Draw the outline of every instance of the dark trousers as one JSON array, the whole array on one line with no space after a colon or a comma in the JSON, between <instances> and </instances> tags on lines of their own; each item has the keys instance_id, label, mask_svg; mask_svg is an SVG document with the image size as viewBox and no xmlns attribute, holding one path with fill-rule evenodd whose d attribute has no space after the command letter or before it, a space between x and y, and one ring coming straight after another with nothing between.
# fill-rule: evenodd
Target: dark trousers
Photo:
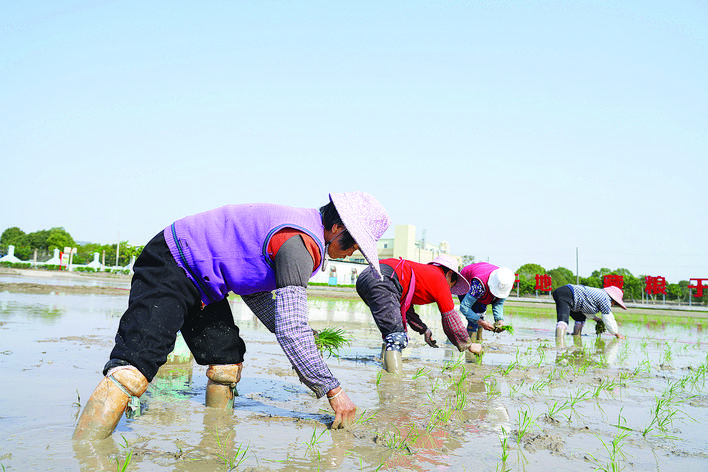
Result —
<instances>
[{"instance_id":1,"label":"dark trousers","mask_svg":"<svg viewBox=\"0 0 708 472\"><path fill-rule=\"evenodd\" d=\"M400 303L403 289L392 267L385 264L380 264L381 271L385 278L381 281L369 266L361 273L356 282L356 291L369 308L376 324L384 337L391 333L398 332L404 332Z\"/></svg>"},{"instance_id":2,"label":"dark trousers","mask_svg":"<svg viewBox=\"0 0 708 472\"><path fill-rule=\"evenodd\" d=\"M572 289L568 285L557 288L553 291L552 295L556 305L557 321L563 321L567 324L568 323L571 316L575 321L585 321L587 317L583 313L571 310L574 304L574 299Z\"/></svg>"},{"instance_id":3,"label":"dark trousers","mask_svg":"<svg viewBox=\"0 0 708 472\"><path fill-rule=\"evenodd\" d=\"M110 359L104 368L104 375L111 367L129 364L135 366L150 382L174 348L177 332L181 331L184 339L194 356L199 365L219 364L233 364L243 362L246 347L239 334L239 329L234 323L233 316L227 299L212 303L203 308L198 290L176 263L161 231L145 247L135 263L128 306L120 321Z\"/></svg>"}]
</instances>

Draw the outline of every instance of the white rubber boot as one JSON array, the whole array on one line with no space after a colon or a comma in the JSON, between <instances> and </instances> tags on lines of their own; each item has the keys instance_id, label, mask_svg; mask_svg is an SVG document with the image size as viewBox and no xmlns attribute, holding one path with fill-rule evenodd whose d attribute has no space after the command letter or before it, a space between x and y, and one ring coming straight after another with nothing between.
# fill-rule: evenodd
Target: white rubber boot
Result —
<instances>
[{"instance_id":1,"label":"white rubber boot","mask_svg":"<svg viewBox=\"0 0 708 472\"><path fill-rule=\"evenodd\" d=\"M575 321L572 335L574 336L578 336L582 335L582 331L585 323L584 321Z\"/></svg>"},{"instance_id":2,"label":"white rubber boot","mask_svg":"<svg viewBox=\"0 0 708 472\"><path fill-rule=\"evenodd\" d=\"M565 348L565 338L567 331L567 323L560 320L557 324L555 333L556 345L557 348Z\"/></svg>"}]
</instances>

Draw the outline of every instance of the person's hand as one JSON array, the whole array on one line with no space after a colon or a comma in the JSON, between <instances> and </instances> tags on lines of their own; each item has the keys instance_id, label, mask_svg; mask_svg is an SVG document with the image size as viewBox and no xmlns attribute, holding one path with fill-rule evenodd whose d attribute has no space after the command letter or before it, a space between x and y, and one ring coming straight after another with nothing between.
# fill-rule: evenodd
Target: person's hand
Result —
<instances>
[{"instance_id":1,"label":"person's hand","mask_svg":"<svg viewBox=\"0 0 708 472\"><path fill-rule=\"evenodd\" d=\"M479 323L477 324L483 328L483 329L491 331L494 329L494 325L491 323L483 319L479 319L477 323Z\"/></svg>"},{"instance_id":2,"label":"person's hand","mask_svg":"<svg viewBox=\"0 0 708 472\"><path fill-rule=\"evenodd\" d=\"M426 343L430 346L434 348L438 348L437 342L432 338L432 333L430 329L426 329L428 330L424 333L424 339Z\"/></svg>"},{"instance_id":3,"label":"person's hand","mask_svg":"<svg viewBox=\"0 0 708 472\"><path fill-rule=\"evenodd\" d=\"M615 337L619 339L625 339L625 336L618 333L614 335L616 336Z\"/></svg>"},{"instance_id":4,"label":"person's hand","mask_svg":"<svg viewBox=\"0 0 708 472\"><path fill-rule=\"evenodd\" d=\"M335 418L331 426L331 429L338 429L342 428L347 429L354 423L357 408L340 386L327 392L327 397L330 404L335 413Z\"/></svg>"},{"instance_id":5,"label":"person's hand","mask_svg":"<svg viewBox=\"0 0 708 472\"><path fill-rule=\"evenodd\" d=\"M476 355L481 355L483 349L481 344L477 343L471 343L468 348L469 351Z\"/></svg>"}]
</instances>

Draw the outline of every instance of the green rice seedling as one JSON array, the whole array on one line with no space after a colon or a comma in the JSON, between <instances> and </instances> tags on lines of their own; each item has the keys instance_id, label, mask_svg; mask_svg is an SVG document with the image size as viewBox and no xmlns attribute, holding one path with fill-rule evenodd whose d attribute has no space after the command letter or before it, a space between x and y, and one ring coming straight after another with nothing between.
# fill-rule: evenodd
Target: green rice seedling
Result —
<instances>
[{"instance_id":1,"label":"green rice seedling","mask_svg":"<svg viewBox=\"0 0 708 472\"><path fill-rule=\"evenodd\" d=\"M214 429L214 434L219 450L216 455L223 461L226 468L229 471L236 468L245 461L246 455L250 445L247 445L244 449L242 444L239 444L233 456L227 455L224 447L221 443L219 436L218 431Z\"/></svg>"},{"instance_id":2,"label":"green rice seedling","mask_svg":"<svg viewBox=\"0 0 708 472\"><path fill-rule=\"evenodd\" d=\"M513 335L514 333L514 329L512 325L504 325L498 326L499 325L495 326L493 332L498 333L507 332L508 334Z\"/></svg>"},{"instance_id":3,"label":"green rice seedling","mask_svg":"<svg viewBox=\"0 0 708 472\"><path fill-rule=\"evenodd\" d=\"M485 385L487 392L488 397L499 395L501 394L498 387L497 380L492 378L489 382L485 382Z\"/></svg>"},{"instance_id":4,"label":"green rice seedling","mask_svg":"<svg viewBox=\"0 0 708 472\"><path fill-rule=\"evenodd\" d=\"M519 384L513 385L514 384L509 384L509 396L514 397L521 389L524 386L525 382L523 379Z\"/></svg>"},{"instance_id":5,"label":"green rice seedling","mask_svg":"<svg viewBox=\"0 0 708 472\"><path fill-rule=\"evenodd\" d=\"M663 396L656 396L656 403L650 412L651 416L649 422L641 432L642 436L646 437L651 432L656 429L663 433L655 435L669 439L678 439L665 433L673 422L678 413L678 411L673 405L671 401L673 399Z\"/></svg>"},{"instance_id":6,"label":"green rice seedling","mask_svg":"<svg viewBox=\"0 0 708 472\"><path fill-rule=\"evenodd\" d=\"M317 447L322 441L322 437L327 430L322 430L318 435L317 428L314 428L311 438L308 442L304 443L307 447L307 452L315 451Z\"/></svg>"},{"instance_id":7,"label":"green rice seedling","mask_svg":"<svg viewBox=\"0 0 708 472\"><path fill-rule=\"evenodd\" d=\"M622 451L622 444L632 430L621 424L627 421L621 415L621 410L618 416L618 421L616 425L617 430L611 442L607 443L602 438L598 437L609 456L609 463L605 465L590 453L587 453L598 468L595 470L600 470L606 472L619 472L623 469L622 462L626 457Z\"/></svg>"},{"instance_id":8,"label":"green rice seedling","mask_svg":"<svg viewBox=\"0 0 708 472\"><path fill-rule=\"evenodd\" d=\"M463 352L462 354L458 356L457 360L453 362L448 362L446 361L443 365L441 373L442 372L443 373L447 371L453 371L460 367L460 366L464 366L465 361L465 357Z\"/></svg>"},{"instance_id":9,"label":"green rice seedling","mask_svg":"<svg viewBox=\"0 0 708 472\"><path fill-rule=\"evenodd\" d=\"M586 398L589 394L589 392L580 388L576 391L576 395L571 395L569 399L569 405L571 409L575 409L575 406L582 401L586 399Z\"/></svg>"},{"instance_id":10,"label":"green rice seedling","mask_svg":"<svg viewBox=\"0 0 708 472\"><path fill-rule=\"evenodd\" d=\"M386 430L380 438L385 445L390 449L395 450L402 451L408 454L413 454L412 448L415 444L422 433L417 432L415 425L410 425L410 428L404 436L396 426L394 426L395 431Z\"/></svg>"},{"instance_id":11,"label":"green rice seedling","mask_svg":"<svg viewBox=\"0 0 708 472\"><path fill-rule=\"evenodd\" d=\"M538 394L550 385L550 382L546 379L541 379L537 381L531 386L531 390L535 393Z\"/></svg>"},{"instance_id":12,"label":"green rice seedling","mask_svg":"<svg viewBox=\"0 0 708 472\"><path fill-rule=\"evenodd\" d=\"M467 391L465 390L464 386L461 381L460 383L456 384L456 388L455 390L456 396L455 409L460 410L464 409L467 403Z\"/></svg>"},{"instance_id":13,"label":"green rice seedling","mask_svg":"<svg viewBox=\"0 0 708 472\"><path fill-rule=\"evenodd\" d=\"M539 347L538 351L537 349L538 355L538 361L536 365L539 369L545 362L546 358L546 350Z\"/></svg>"},{"instance_id":14,"label":"green rice seedling","mask_svg":"<svg viewBox=\"0 0 708 472\"><path fill-rule=\"evenodd\" d=\"M502 463L506 463L507 459L508 461L509 454L508 439L508 435L504 427L502 425L501 430L502 430L502 434L500 438L500 444L502 448L502 453L501 457Z\"/></svg>"},{"instance_id":15,"label":"green rice seedling","mask_svg":"<svg viewBox=\"0 0 708 472\"><path fill-rule=\"evenodd\" d=\"M375 412L368 416L365 416L367 412L367 410L363 410L359 417L355 420L354 425L362 425L366 423L376 416L376 412Z\"/></svg>"},{"instance_id":16,"label":"green rice seedling","mask_svg":"<svg viewBox=\"0 0 708 472\"><path fill-rule=\"evenodd\" d=\"M595 332L597 336L601 336L602 334L606 332L605 322L601 320L597 320L595 326Z\"/></svg>"},{"instance_id":17,"label":"green rice seedling","mask_svg":"<svg viewBox=\"0 0 708 472\"><path fill-rule=\"evenodd\" d=\"M430 373L429 371L427 372L426 373L425 368L421 367L415 373L412 378L412 380L414 380L421 377L426 376Z\"/></svg>"},{"instance_id":18,"label":"green rice seedling","mask_svg":"<svg viewBox=\"0 0 708 472\"><path fill-rule=\"evenodd\" d=\"M121 437L124 443L120 445L124 450L126 454L124 463L121 465L120 461L116 457L115 459L117 467L117 472L125 472L131 462L132 458L132 454L133 452L126 438L122 434ZM4 471L4 466L3 469Z\"/></svg>"},{"instance_id":19,"label":"green rice seedling","mask_svg":"<svg viewBox=\"0 0 708 472\"><path fill-rule=\"evenodd\" d=\"M665 348L662 357L661 364L666 365L671 365L673 357L670 344L668 342L665 344Z\"/></svg>"},{"instance_id":20,"label":"green rice seedling","mask_svg":"<svg viewBox=\"0 0 708 472\"><path fill-rule=\"evenodd\" d=\"M617 383L615 380L611 380L608 378L604 378L600 382L595 388L592 394L592 398L597 398L603 390L612 391L616 387Z\"/></svg>"},{"instance_id":21,"label":"green rice seedling","mask_svg":"<svg viewBox=\"0 0 708 472\"><path fill-rule=\"evenodd\" d=\"M378 387L381 381L383 374L384 371L383 370L379 370L377 374L376 382L376 386Z\"/></svg>"},{"instance_id":22,"label":"green rice seedling","mask_svg":"<svg viewBox=\"0 0 708 472\"><path fill-rule=\"evenodd\" d=\"M430 380L431 386L431 394L434 395L437 390L443 385L443 382L438 378L433 379Z\"/></svg>"},{"instance_id":23,"label":"green rice seedling","mask_svg":"<svg viewBox=\"0 0 708 472\"><path fill-rule=\"evenodd\" d=\"M557 421L556 417L562 412L566 410L573 408L568 401L564 402L563 404L559 404L558 401L554 401L553 405L550 405L547 414L546 412L546 417L554 421ZM570 416L566 416L567 419L570 419Z\"/></svg>"},{"instance_id":24,"label":"green rice seedling","mask_svg":"<svg viewBox=\"0 0 708 472\"><path fill-rule=\"evenodd\" d=\"M509 375L509 374L513 369L518 367L518 365L516 362L512 362L510 365L505 368L503 368L500 366L499 370L502 375L505 376Z\"/></svg>"},{"instance_id":25,"label":"green rice seedling","mask_svg":"<svg viewBox=\"0 0 708 472\"><path fill-rule=\"evenodd\" d=\"M645 358L645 359L636 366L633 372L633 373L635 377L642 373L647 372L645 373L651 372L651 364L649 360Z\"/></svg>"},{"instance_id":26,"label":"green rice seedling","mask_svg":"<svg viewBox=\"0 0 708 472\"><path fill-rule=\"evenodd\" d=\"M321 330L315 331L315 344L317 348L323 355L326 353L328 357L332 357L339 358L339 352L343 347L351 344L350 340L347 336L347 332L340 328L327 327Z\"/></svg>"},{"instance_id":27,"label":"green rice seedling","mask_svg":"<svg viewBox=\"0 0 708 472\"><path fill-rule=\"evenodd\" d=\"M518 422L517 443L520 444L524 436L528 434L531 427L535 424L535 420L531 416L528 411L524 410L518 412L519 419Z\"/></svg>"}]
</instances>

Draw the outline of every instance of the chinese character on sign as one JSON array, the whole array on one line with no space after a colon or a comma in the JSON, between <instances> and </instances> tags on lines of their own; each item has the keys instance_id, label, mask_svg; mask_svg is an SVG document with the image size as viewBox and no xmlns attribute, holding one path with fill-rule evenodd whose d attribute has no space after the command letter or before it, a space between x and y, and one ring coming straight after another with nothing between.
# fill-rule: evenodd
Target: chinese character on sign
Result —
<instances>
[{"instance_id":1,"label":"chinese character on sign","mask_svg":"<svg viewBox=\"0 0 708 472\"><path fill-rule=\"evenodd\" d=\"M617 275L611 274L603 276L603 288L606 288L610 286L615 286L622 289L624 281L622 275Z\"/></svg>"},{"instance_id":2,"label":"chinese character on sign","mask_svg":"<svg viewBox=\"0 0 708 472\"><path fill-rule=\"evenodd\" d=\"M653 276L645 276L645 292L650 295L662 294L666 295L666 279L661 276L651 277Z\"/></svg>"},{"instance_id":3,"label":"chinese character on sign","mask_svg":"<svg viewBox=\"0 0 708 472\"><path fill-rule=\"evenodd\" d=\"M708 285L703 285L703 282L708 281L708 278L692 278L691 277L690 282L696 281L696 285L688 285L689 290L690 289L696 289L696 293L693 297L699 298L703 296L703 289L708 289Z\"/></svg>"},{"instance_id":4,"label":"chinese character on sign","mask_svg":"<svg viewBox=\"0 0 708 472\"><path fill-rule=\"evenodd\" d=\"M535 290L544 291L551 291L552 279L550 275L546 274L536 274L535 277L536 283Z\"/></svg>"}]
</instances>

